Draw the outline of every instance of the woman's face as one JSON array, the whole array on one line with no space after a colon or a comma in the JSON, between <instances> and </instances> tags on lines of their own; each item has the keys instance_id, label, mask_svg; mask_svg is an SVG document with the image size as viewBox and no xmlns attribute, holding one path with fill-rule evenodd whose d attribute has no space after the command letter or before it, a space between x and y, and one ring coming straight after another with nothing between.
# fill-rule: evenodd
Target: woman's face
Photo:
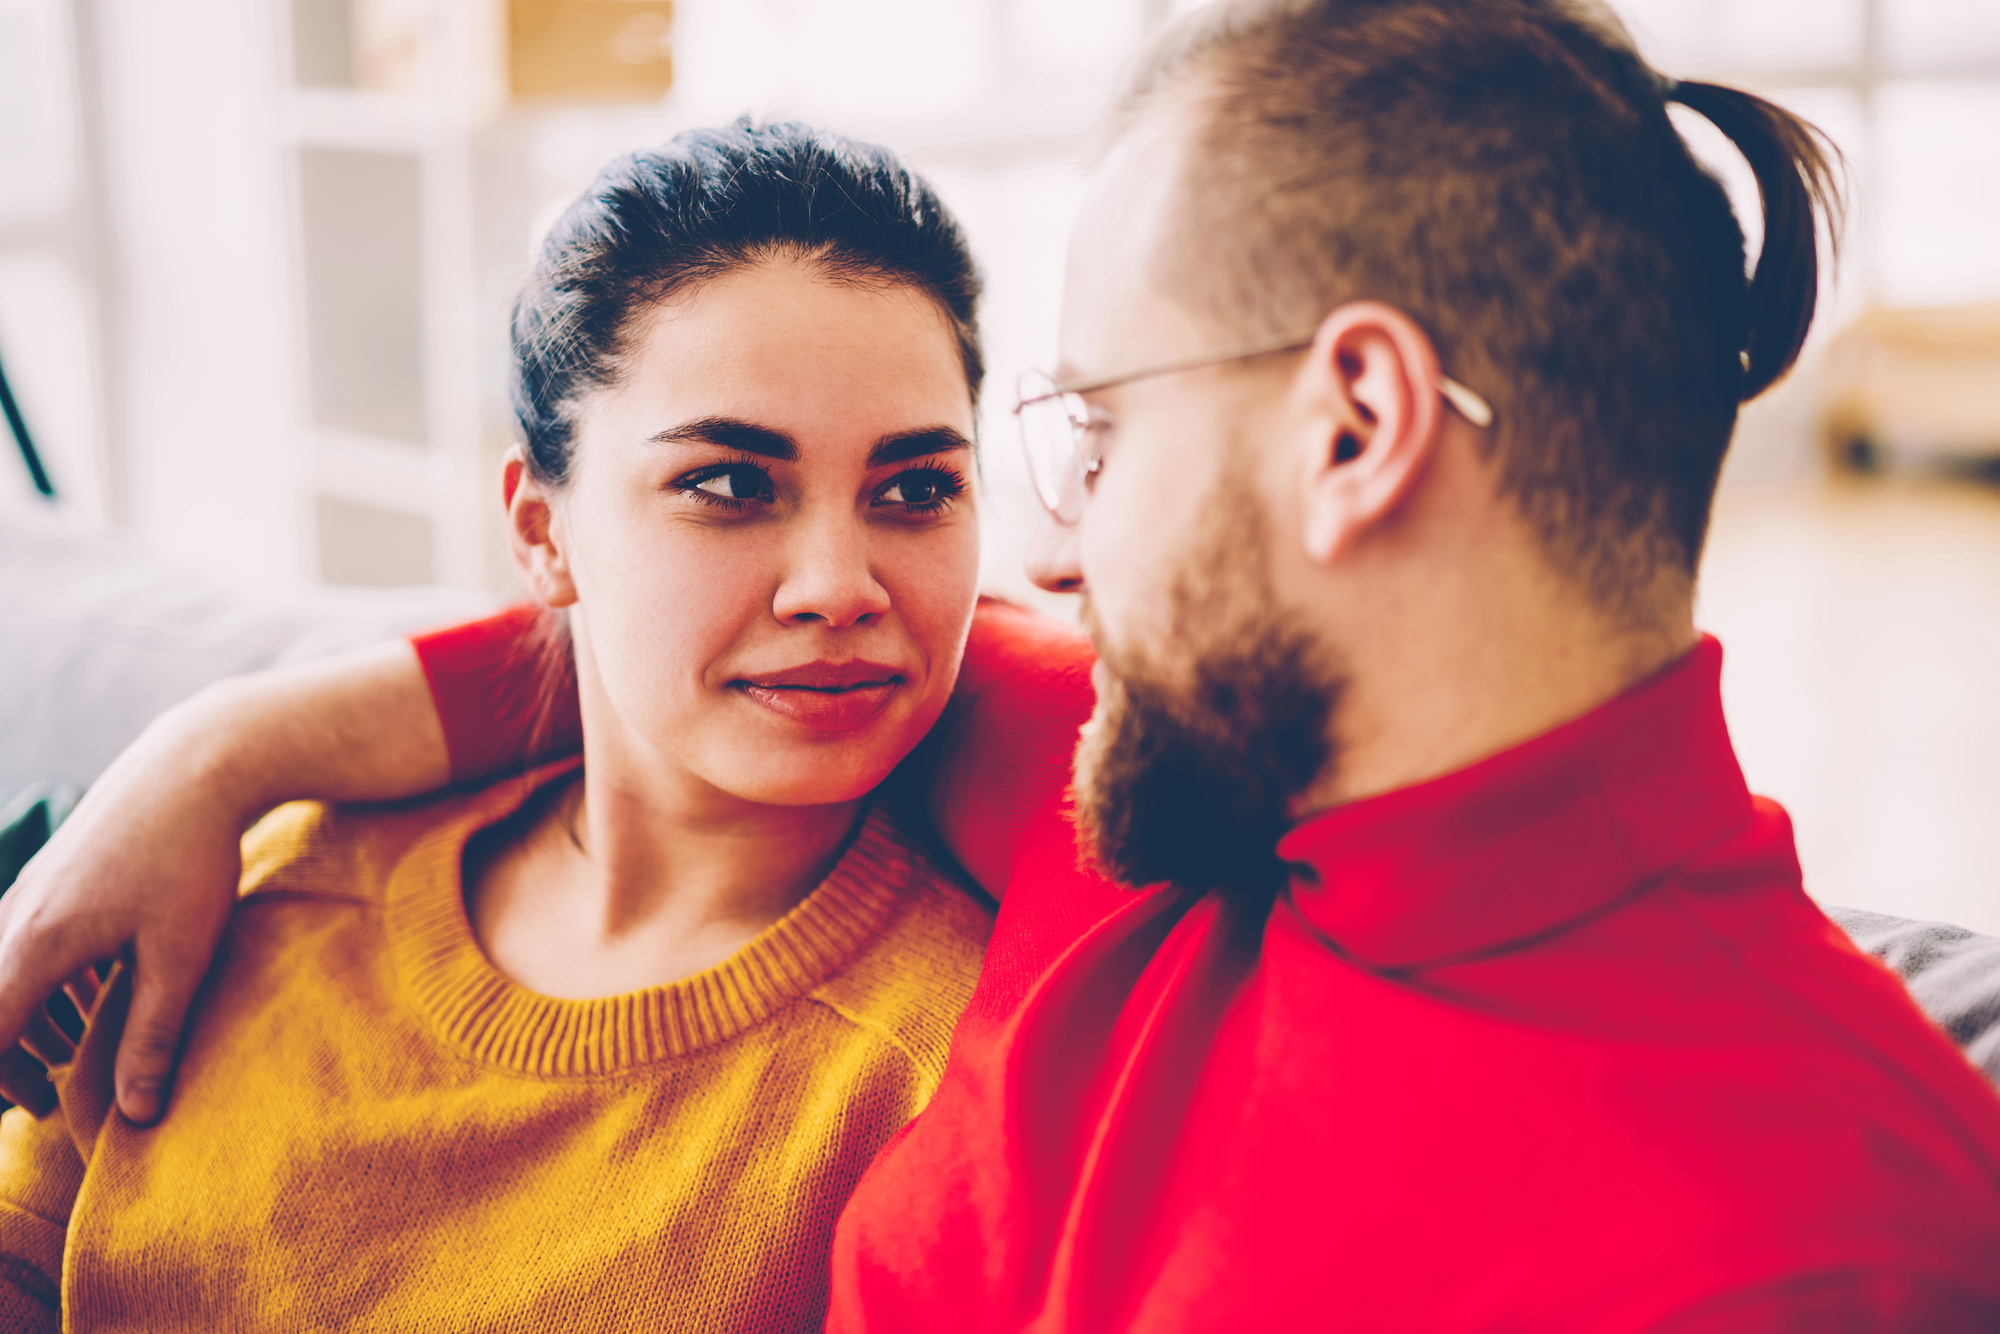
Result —
<instances>
[{"instance_id":1,"label":"woman's face","mask_svg":"<svg viewBox=\"0 0 2000 1334\"><path fill-rule=\"evenodd\" d=\"M536 592L554 605L570 605L590 754L609 745L741 799L788 806L846 801L871 789L925 735L951 694L977 593L978 536L973 485L973 409L950 321L928 296L900 284L839 282L806 262L781 258L741 269L634 317L618 377L578 405L572 478L551 496L511 462L507 475L518 545ZM534 542L532 509L544 501L545 542Z\"/></svg>"}]
</instances>

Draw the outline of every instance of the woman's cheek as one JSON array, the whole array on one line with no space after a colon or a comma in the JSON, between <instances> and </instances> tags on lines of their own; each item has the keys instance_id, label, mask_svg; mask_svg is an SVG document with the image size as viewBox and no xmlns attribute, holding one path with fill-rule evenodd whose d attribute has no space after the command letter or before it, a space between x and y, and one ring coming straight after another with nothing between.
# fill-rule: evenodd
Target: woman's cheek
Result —
<instances>
[{"instance_id":1,"label":"woman's cheek","mask_svg":"<svg viewBox=\"0 0 2000 1334\"><path fill-rule=\"evenodd\" d=\"M892 599L931 672L930 695L949 696L977 597L980 556L978 526L969 519L942 531L919 535L893 552L893 566L882 571Z\"/></svg>"},{"instance_id":2,"label":"woman's cheek","mask_svg":"<svg viewBox=\"0 0 2000 1334\"><path fill-rule=\"evenodd\" d=\"M636 537L604 564L596 622L613 634L615 662L601 663L605 683L621 713L658 740L690 733L702 709L714 707L706 678L709 666L725 658L756 621L768 614L769 593L752 543L711 540L728 534L710 532L663 533L649 541Z\"/></svg>"}]
</instances>

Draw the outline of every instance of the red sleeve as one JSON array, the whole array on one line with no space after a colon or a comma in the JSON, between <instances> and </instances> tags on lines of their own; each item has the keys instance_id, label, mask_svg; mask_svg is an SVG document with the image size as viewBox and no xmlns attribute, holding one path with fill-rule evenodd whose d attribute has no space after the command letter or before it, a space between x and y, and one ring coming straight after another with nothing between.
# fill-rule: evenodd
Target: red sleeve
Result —
<instances>
[{"instance_id":1,"label":"red sleeve","mask_svg":"<svg viewBox=\"0 0 2000 1334\"><path fill-rule=\"evenodd\" d=\"M447 742L453 779L461 781L525 767L530 761L576 752L581 746L580 714L565 621L558 614L536 604L521 604L483 620L412 638Z\"/></svg>"},{"instance_id":2,"label":"red sleeve","mask_svg":"<svg viewBox=\"0 0 2000 1334\"><path fill-rule=\"evenodd\" d=\"M929 786L928 812L943 843L982 887L998 898L1009 878L1023 834L1062 801L1069 787L1078 729L1095 706L1090 674L1095 658L1086 636L1073 626L995 598L982 598L976 611L952 705L917 756Z\"/></svg>"},{"instance_id":3,"label":"red sleeve","mask_svg":"<svg viewBox=\"0 0 2000 1334\"><path fill-rule=\"evenodd\" d=\"M1946 1277L1891 1269L1859 1268L1783 1279L1763 1287L1730 1296L1668 1320L1657 1327L1660 1334L1825 1334L1828 1330L1859 1334L1972 1334L2000 1329L2000 1302L1990 1289L1979 1293Z\"/></svg>"}]
</instances>

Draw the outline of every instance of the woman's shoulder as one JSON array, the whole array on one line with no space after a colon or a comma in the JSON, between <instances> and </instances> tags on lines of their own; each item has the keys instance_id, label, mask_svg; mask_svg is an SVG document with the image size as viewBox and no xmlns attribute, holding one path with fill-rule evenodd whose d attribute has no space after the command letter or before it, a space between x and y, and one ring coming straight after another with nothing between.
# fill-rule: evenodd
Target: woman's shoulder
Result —
<instances>
[{"instance_id":1,"label":"woman's shoulder","mask_svg":"<svg viewBox=\"0 0 2000 1334\"><path fill-rule=\"evenodd\" d=\"M378 877L371 874L382 821L365 808L346 808L319 801L294 801L273 809L247 831L243 838L241 896L268 903L272 895L297 894L332 897L372 897Z\"/></svg>"},{"instance_id":2,"label":"woman's shoulder","mask_svg":"<svg viewBox=\"0 0 2000 1334\"><path fill-rule=\"evenodd\" d=\"M902 822L878 807L846 862L861 861L894 901L850 963L815 989L814 998L909 1057L921 1082L933 1083L942 1073L953 1027L973 992L994 922L992 901L931 860L923 839L906 834Z\"/></svg>"},{"instance_id":3,"label":"woman's shoulder","mask_svg":"<svg viewBox=\"0 0 2000 1334\"><path fill-rule=\"evenodd\" d=\"M539 771L467 789L456 789L402 802L346 805L316 801L295 801L272 809L245 834L242 846L243 873L239 891L244 898L278 895L378 901L398 869L428 851L438 851L455 865L464 842L476 831L506 817L546 775ZM573 760L547 769L573 768Z\"/></svg>"}]
</instances>

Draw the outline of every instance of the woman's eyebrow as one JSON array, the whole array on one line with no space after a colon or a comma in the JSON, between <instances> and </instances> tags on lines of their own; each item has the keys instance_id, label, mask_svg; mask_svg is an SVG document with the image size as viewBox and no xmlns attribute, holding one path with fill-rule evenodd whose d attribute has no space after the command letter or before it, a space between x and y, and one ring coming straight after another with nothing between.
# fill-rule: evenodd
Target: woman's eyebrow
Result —
<instances>
[{"instance_id":1,"label":"woman's eyebrow","mask_svg":"<svg viewBox=\"0 0 2000 1334\"><path fill-rule=\"evenodd\" d=\"M867 462L869 468L931 455L971 449L972 443L959 432L947 426L937 426L896 433L882 437L870 452Z\"/></svg>"},{"instance_id":2,"label":"woman's eyebrow","mask_svg":"<svg viewBox=\"0 0 2000 1334\"><path fill-rule=\"evenodd\" d=\"M798 446L792 438L781 432L738 419L722 417L706 417L689 421L660 432L649 438L652 443L706 443L784 462L795 462L799 456Z\"/></svg>"}]
</instances>

